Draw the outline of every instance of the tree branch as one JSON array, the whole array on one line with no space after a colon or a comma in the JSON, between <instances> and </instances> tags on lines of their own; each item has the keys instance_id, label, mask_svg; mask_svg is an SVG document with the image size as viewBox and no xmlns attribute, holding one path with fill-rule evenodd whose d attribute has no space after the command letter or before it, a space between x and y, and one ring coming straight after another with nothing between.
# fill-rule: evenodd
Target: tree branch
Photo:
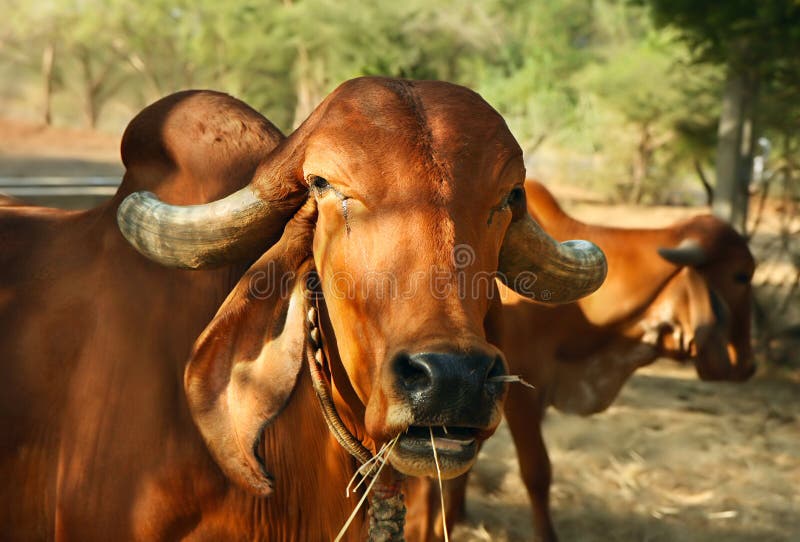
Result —
<instances>
[{"instance_id":1,"label":"tree branch","mask_svg":"<svg viewBox=\"0 0 800 542\"><path fill-rule=\"evenodd\" d=\"M694 158L693 162L694 162L695 171L697 172L699 179L702 184L705 191L707 200L706 204L710 207L713 203L714 195L714 190L712 186L707 179L701 163L699 159Z\"/></svg>"}]
</instances>

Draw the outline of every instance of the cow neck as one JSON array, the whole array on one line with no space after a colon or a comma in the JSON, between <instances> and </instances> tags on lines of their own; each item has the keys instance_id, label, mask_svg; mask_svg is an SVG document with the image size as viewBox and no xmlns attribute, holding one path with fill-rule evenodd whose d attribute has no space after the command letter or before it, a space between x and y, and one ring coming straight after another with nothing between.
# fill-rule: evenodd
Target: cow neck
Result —
<instances>
[{"instance_id":1,"label":"cow neck","mask_svg":"<svg viewBox=\"0 0 800 542\"><path fill-rule=\"evenodd\" d=\"M675 246L683 236L672 227L660 228L626 228L589 224L576 219L565 213L549 192L545 195L540 194L534 204L529 204L529 213L554 238L559 241L570 239L588 239L602 248L605 252L609 270L609 276L597 292L576 302L589 322L598 327L626 325L637 325L636 321L653 301L658 297L668 283L681 271L682 267L673 265L657 256L657 248ZM636 282L616 269L635 269L637 276L648 278Z\"/></svg>"},{"instance_id":2,"label":"cow neck","mask_svg":"<svg viewBox=\"0 0 800 542\"><path fill-rule=\"evenodd\" d=\"M306 283L306 333L305 355L314 390L319 402L324 419L330 431L341 446L363 466L373 459L373 454L349 431L336 410L331 389L330 376L319 321L320 303L324 302L317 275L312 273ZM402 490L402 475L393 470L389 464L390 472L385 473L373 484L369 500L369 541L377 541L400 542L404 541L405 508ZM379 461L372 461L369 468L362 475L370 478L376 475Z\"/></svg>"}]
</instances>

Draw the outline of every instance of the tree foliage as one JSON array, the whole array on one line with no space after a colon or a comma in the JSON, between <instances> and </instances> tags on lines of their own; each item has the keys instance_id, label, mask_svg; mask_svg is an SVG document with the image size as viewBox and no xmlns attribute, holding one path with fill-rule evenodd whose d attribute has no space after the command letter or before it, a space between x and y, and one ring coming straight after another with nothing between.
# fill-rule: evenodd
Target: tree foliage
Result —
<instances>
[{"instance_id":1,"label":"tree foliage","mask_svg":"<svg viewBox=\"0 0 800 542\"><path fill-rule=\"evenodd\" d=\"M243 98L285 130L293 129L340 81L366 74L455 81L476 89L503 114L525 150L533 174L586 184L636 187L623 192L634 199L659 199L687 178L693 184L697 164L706 167L713 156L725 66L735 61L762 67L769 76L761 79L761 115L763 132L778 131L793 141L797 125L798 55L789 53L798 41L797 3L787 0L722 3L656 0L556 0L549 2L422 0L359 2L352 0L39 0L0 0L0 10L10 23L0 29L0 93L6 103L34 109L38 118L64 124L79 122L117 128L146 103L182 88L217 88Z\"/></svg>"},{"instance_id":2,"label":"tree foliage","mask_svg":"<svg viewBox=\"0 0 800 542\"><path fill-rule=\"evenodd\" d=\"M638 3L650 4L656 23L662 26L672 26L679 29L683 38L689 45L697 61L731 65L736 69L744 69L759 66L765 71L777 74L793 63L800 47L800 4L795 0L729 0L722 2L683 0L638 0Z\"/></svg>"},{"instance_id":3,"label":"tree foliage","mask_svg":"<svg viewBox=\"0 0 800 542\"><path fill-rule=\"evenodd\" d=\"M778 99L788 109L795 100L787 97L785 91L796 92L800 70L800 4L795 0L762 0L755 2L744 0L721 2L681 0L633 0L639 4L650 5L656 23L677 29L681 38L689 47L696 62L723 66L726 74L719 121L716 160L716 190L718 194L714 202L714 211L744 233L746 226L750 184L756 145L759 135L770 130L769 106Z\"/></svg>"}]
</instances>

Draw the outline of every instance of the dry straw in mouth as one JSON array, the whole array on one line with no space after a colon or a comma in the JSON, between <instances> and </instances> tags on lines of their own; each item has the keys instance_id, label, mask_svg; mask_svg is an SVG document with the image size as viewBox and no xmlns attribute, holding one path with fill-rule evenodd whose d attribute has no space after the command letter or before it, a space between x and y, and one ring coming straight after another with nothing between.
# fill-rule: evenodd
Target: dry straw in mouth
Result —
<instances>
[{"instance_id":1,"label":"dry straw in mouth","mask_svg":"<svg viewBox=\"0 0 800 542\"><path fill-rule=\"evenodd\" d=\"M375 484L379 478L381 472L388 462L389 456L395 445L399 439L400 435L399 434L386 444L389 446L384 445L374 459L382 455L380 467L378 469L369 485L346 522L339 532L334 541L335 542L340 542L361 507Z\"/></svg>"},{"instance_id":2,"label":"dry straw in mouth","mask_svg":"<svg viewBox=\"0 0 800 542\"><path fill-rule=\"evenodd\" d=\"M531 389L536 389L535 386L524 380L521 376L517 375L502 375L489 378L488 381L491 382L519 383Z\"/></svg>"},{"instance_id":3,"label":"dry straw in mouth","mask_svg":"<svg viewBox=\"0 0 800 542\"><path fill-rule=\"evenodd\" d=\"M359 467L351 478L346 489L346 497L349 497L351 492L355 492L375 469L378 461L387 452L388 448L397 438L396 438L383 444L379 451L371 458ZM353 487L354 480L360 475L362 479Z\"/></svg>"},{"instance_id":4,"label":"dry straw in mouth","mask_svg":"<svg viewBox=\"0 0 800 542\"><path fill-rule=\"evenodd\" d=\"M445 542L449 542L449 537L447 529L443 488L441 473L432 427L429 426L430 439L436 468L440 494L440 498L442 513L442 523Z\"/></svg>"}]
</instances>

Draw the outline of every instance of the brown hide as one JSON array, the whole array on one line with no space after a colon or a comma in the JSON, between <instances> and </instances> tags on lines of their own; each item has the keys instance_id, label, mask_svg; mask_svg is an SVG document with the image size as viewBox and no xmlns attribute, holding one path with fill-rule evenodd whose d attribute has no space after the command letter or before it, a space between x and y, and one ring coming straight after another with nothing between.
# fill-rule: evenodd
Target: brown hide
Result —
<instances>
[{"instance_id":1,"label":"brown hide","mask_svg":"<svg viewBox=\"0 0 800 542\"><path fill-rule=\"evenodd\" d=\"M127 169L119 194L106 205L82 213L30 207L0 208L0 480L0 522L3 540L174 540L184 537L209 540L255 539L269 525L284 524L270 533L269 540L322 540L342 524L349 510L341 498L332 504L317 489L327 482L343 489L352 468L351 460L328 435L322 417L296 402L310 403L313 393L306 379L285 409L292 422L273 424L266 439L282 443L290 436L304 452L302 456L272 456L279 469L299 474L276 481L276 489L287 497L280 501L255 498L232 485L216 466L192 420L184 393L184 368L193 344L245 269L240 265L195 272L164 268L138 255L118 232L115 211L124 194L144 188L173 203L194 204L216 200L248 183L260 159L283 138L267 120L242 103L215 92L184 92L158 102L133 119L123 138L122 157ZM311 464L326 464L325 470L307 468Z\"/></svg>"},{"instance_id":2,"label":"brown hide","mask_svg":"<svg viewBox=\"0 0 800 542\"><path fill-rule=\"evenodd\" d=\"M535 391L515 384L510 387L504 410L518 453L522 476L531 498L537 540L556 540L549 510L550 465L540 427L546 409L551 405L565 412L586 415L606 410L634 371L661 356L693 361L701 379L745 380L754 372L750 342L750 282L755 264L744 239L724 223L710 216L699 216L662 229L624 229L585 224L567 216L542 184L527 180L528 211L557 240L576 237L592 240L605 252L609 269L605 283L593 294L577 302L550 308L535 304L503 288L503 334L500 344L511 370L535 386ZM659 248L679 246L684 239L694 239L702 248L707 260L698 267L683 267L669 262L659 255ZM412 504L413 513L428 520L410 523L408 532L434 532L441 516L427 509L426 498L438 506L433 497L423 497ZM462 516L466 480L451 482L448 492L448 522L452 525ZM416 494L435 493L426 481L411 489ZM441 535L428 534L427 540L441 540Z\"/></svg>"}]
</instances>

